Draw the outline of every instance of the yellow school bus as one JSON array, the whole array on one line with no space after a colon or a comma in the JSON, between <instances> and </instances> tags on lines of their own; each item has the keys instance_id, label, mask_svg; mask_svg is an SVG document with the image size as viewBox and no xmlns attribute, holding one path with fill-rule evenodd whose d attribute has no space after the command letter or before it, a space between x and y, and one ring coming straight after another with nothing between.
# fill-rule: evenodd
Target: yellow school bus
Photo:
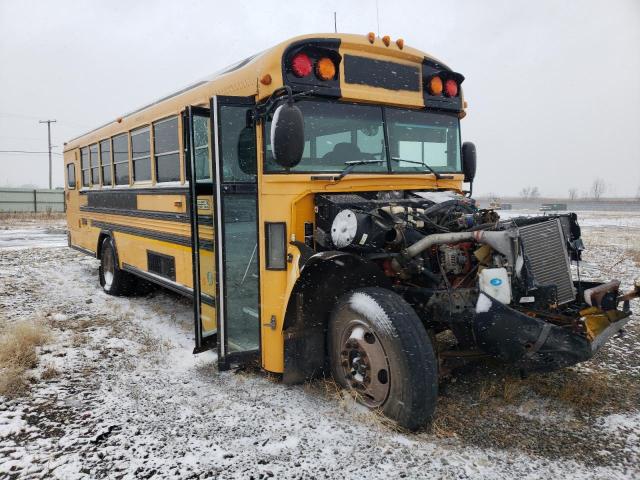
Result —
<instances>
[{"instance_id":1,"label":"yellow school bus","mask_svg":"<svg viewBox=\"0 0 640 480\"><path fill-rule=\"evenodd\" d=\"M327 373L368 407L379 409L406 428L417 429L434 414L440 362L489 354L528 370L548 370L586 360L629 319L629 300L638 293L618 294L619 282L596 283L573 280L569 262L579 261L582 247L575 214L501 220L495 211L479 209L470 195L475 171L475 146L461 142L460 120L465 117L464 76L431 55L393 39L373 35L321 34L293 38L64 144L69 245L100 259L99 281L107 293L126 296L151 282L194 299L195 353L216 348L220 370L234 363L257 361L263 370L281 375L284 382L294 383Z\"/></svg>"}]
</instances>

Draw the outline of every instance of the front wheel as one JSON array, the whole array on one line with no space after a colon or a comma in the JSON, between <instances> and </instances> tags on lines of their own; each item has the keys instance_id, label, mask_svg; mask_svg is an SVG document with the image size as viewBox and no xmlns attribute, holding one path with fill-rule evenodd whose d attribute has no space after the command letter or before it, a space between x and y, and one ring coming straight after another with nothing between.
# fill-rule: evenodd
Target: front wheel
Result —
<instances>
[{"instance_id":1,"label":"front wheel","mask_svg":"<svg viewBox=\"0 0 640 480\"><path fill-rule=\"evenodd\" d=\"M437 362L431 342L419 318L411 306L399 295L386 289L375 287L369 287L351 291L340 299L331 315L328 335L329 353L332 373L335 380L344 388L352 390L359 402L370 408L381 410L384 415L394 420L401 426L410 430L415 430L425 425L433 416L437 400Z\"/></svg>"}]
</instances>

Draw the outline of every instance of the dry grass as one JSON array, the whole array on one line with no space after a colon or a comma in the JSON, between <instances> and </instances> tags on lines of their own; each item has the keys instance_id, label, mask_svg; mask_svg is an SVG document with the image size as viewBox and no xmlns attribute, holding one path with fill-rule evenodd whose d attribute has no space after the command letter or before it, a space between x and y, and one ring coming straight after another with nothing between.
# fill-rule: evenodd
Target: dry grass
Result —
<instances>
[{"instance_id":1,"label":"dry grass","mask_svg":"<svg viewBox=\"0 0 640 480\"><path fill-rule=\"evenodd\" d=\"M35 322L23 321L4 328L0 337L0 370L2 374L0 378L0 395L15 396L25 392L28 386L25 376L27 371L35 367L38 362L38 357L36 347L43 345L49 337L49 332L42 322Z\"/></svg>"},{"instance_id":2,"label":"dry grass","mask_svg":"<svg viewBox=\"0 0 640 480\"><path fill-rule=\"evenodd\" d=\"M531 392L545 398L554 400L569 406L585 409L596 408L606 404L614 392L610 380L610 376L601 371L583 372L565 370L560 373L550 374L537 374L524 379L514 376L506 376L483 382L478 391L478 400L482 403L496 401L511 404L518 403Z\"/></svg>"},{"instance_id":3,"label":"dry grass","mask_svg":"<svg viewBox=\"0 0 640 480\"><path fill-rule=\"evenodd\" d=\"M35 220L33 221L42 220L60 220L66 218L66 213L60 212L44 211L46 212L0 212L0 221L26 221Z\"/></svg>"},{"instance_id":4,"label":"dry grass","mask_svg":"<svg viewBox=\"0 0 640 480\"><path fill-rule=\"evenodd\" d=\"M570 370L562 372L564 375L541 375L522 381L523 385L543 397L558 400L564 404L584 410L596 409L609 404L613 396L620 395L620 386L614 387L611 383L611 376L603 372L596 371L585 373Z\"/></svg>"},{"instance_id":5,"label":"dry grass","mask_svg":"<svg viewBox=\"0 0 640 480\"><path fill-rule=\"evenodd\" d=\"M41 375L41 379L45 380L49 380L57 377L61 374L60 373L54 365L50 364L49 363L44 369Z\"/></svg>"},{"instance_id":6,"label":"dry grass","mask_svg":"<svg viewBox=\"0 0 640 480\"><path fill-rule=\"evenodd\" d=\"M640 265L640 249L631 249L627 251L631 259L638 265Z\"/></svg>"},{"instance_id":7,"label":"dry grass","mask_svg":"<svg viewBox=\"0 0 640 480\"><path fill-rule=\"evenodd\" d=\"M170 340L159 338L151 332L146 331L142 331L137 337L136 339L141 346L138 353L145 354L161 354L174 347Z\"/></svg>"}]
</instances>

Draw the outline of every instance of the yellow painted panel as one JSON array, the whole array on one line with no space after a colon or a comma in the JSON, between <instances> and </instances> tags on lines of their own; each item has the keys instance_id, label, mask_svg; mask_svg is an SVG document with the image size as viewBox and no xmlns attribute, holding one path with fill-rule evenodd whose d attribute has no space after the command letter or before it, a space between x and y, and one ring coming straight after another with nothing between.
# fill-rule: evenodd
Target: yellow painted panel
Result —
<instances>
[{"instance_id":1,"label":"yellow painted panel","mask_svg":"<svg viewBox=\"0 0 640 480\"><path fill-rule=\"evenodd\" d=\"M215 254L211 251L200 249L200 282L201 292L215 298Z\"/></svg>"},{"instance_id":2,"label":"yellow painted panel","mask_svg":"<svg viewBox=\"0 0 640 480\"><path fill-rule=\"evenodd\" d=\"M186 195L159 195L139 194L137 197L137 208L141 210L160 211L165 212L186 213Z\"/></svg>"},{"instance_id":3,"label":"yellow painted panel","mask_svg":"<svg viewBox=\"0 0 640 480\"><path fill-rule=\"evenodd\" d=\"M203 333L211 332L216 330L217 326L216 313L216 308L209 305L202 304L201 309L201 318L203 326Z\"/></svg>"},{"instance_id":4,"label":"yellow painted panel","mask_svg":"<svg viewBox=\"0 0 640 480\"><path fill-rule=\"evenodd\" d=\"M175 257L176 280L174 281L191 289L193 285L193 277L191 265L191 251L190 247L153 239L145 238L121 232L114 232L115 241L118 253L120 268L125 263L135 267L144 271L148 271L147 258L147 250L148 250Z\"/></svg>"}]
</instances>

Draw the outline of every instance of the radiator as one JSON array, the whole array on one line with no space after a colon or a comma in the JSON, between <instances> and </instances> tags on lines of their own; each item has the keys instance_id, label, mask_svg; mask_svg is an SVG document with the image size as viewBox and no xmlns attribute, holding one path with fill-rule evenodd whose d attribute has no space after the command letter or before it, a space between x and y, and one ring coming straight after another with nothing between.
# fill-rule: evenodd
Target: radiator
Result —
<instances>
[{"instance_id":1,"label":"radiator","mask_svg":"<svg viewBox=\"0 0 640 480\"><path fill-rule=\"evenodd\" d=\"M559 304L567 303L575 300L576 292L573 284L565 239L559 218L526 226L519 227L519 235L521 239L523 250L536 286L544 286L555 285L557 289L557 299Z\"/></svg>"}]
</instances>

